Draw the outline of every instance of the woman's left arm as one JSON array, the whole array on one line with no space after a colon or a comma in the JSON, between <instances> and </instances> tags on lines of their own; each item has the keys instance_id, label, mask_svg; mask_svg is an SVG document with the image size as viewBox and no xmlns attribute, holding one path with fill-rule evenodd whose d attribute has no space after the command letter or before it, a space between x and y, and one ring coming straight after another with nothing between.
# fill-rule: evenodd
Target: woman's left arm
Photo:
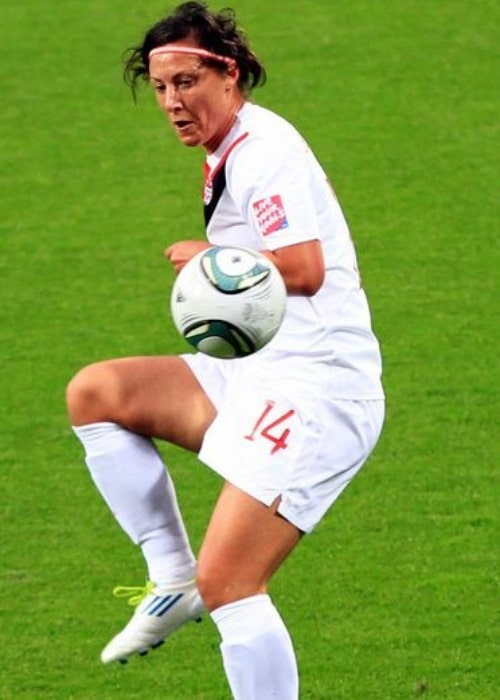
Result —
<instances>
[{"instance_id":1,"label":"woman's left arm","mask_svg":"<svg viewBox=\"0 0 500 700\"><path fill-rule=\"evenodd\" d=\"M274 251L264 250L259 251L274 263L280 272L284 280L288 294L293 295L313 296L320 288L324 281L325 269L321 244L317 239L279 248ZM178 273L191 258L202 250L210 248L211 244L205 241L193 240L177 241L166 249L165 256L171 263Z\"/></svg>"},{"instance_id":2,"label":"woman's left arm","mask_svg":"<svg viewBox=\"0 0 500 700\"><path fill-rule=\"evenodd\" d=\"M321 243L317 239L279 248L273 251L265 250L259 251L275 264L284 279L288 294L293 295L312 296L318 292L323 283L325 275L325 267Z\"/></svg>"}]
</instances>

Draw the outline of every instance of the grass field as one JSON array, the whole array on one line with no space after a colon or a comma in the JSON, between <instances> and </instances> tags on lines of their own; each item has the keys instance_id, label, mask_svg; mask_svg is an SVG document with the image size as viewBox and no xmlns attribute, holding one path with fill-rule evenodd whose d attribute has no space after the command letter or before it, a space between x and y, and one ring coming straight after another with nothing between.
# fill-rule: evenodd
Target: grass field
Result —
<instances>
[{"instance_id":1,"label":"grass field","mask_svg":"<svg viewBox=\"0 0 500 700\"><path fill-rule=\"evenodd\" d=\"M349 219L384 356L388 411L385 431L374 457L320 526L293 555L273 582L272 593L291 630L300 664L303 700L496 700L499 696L498 647L499 341L498 127L499 5L491 0L338 0L277 2L235 0L233 4L269 71L268 85L253 97L293 120L310 142L329 173ZM109 594L115 584L140 584L143 578L142 558L119 531L95 492L65 415L64 386L79 366L104 357L185 350L165 311L172 275L161 254L172 239L203 235L199 198L202 154L178 145L146 89L135 106L121 80L120 56L165 9L164 2L3 0L0 7L2 83L0 288L1 432L1 700L228 700L219 658L217 633L209 621L184 628L157 653L122 668L102 667L98 652L129 615ZM194 545L198 546L219 487L218 479L189 454L164 446Z\"/></svg>"}]
</instances>

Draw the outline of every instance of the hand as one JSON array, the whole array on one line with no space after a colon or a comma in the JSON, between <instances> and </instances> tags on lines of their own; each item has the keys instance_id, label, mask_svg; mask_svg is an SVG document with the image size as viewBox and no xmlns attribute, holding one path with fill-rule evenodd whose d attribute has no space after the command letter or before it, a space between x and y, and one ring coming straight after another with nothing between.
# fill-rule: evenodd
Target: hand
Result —
<instances>
[{"instance_id":1,"label":"hand","mask_svg":"<svg viewBox=\"0 0 500 700\"><path fill-rule=\"evenodd\" d=\"M212 247L211 244L205 241L193 240L187 240L174 243L165 250L165 256L173 265L177 273L179 273L189 260L201 251Z\"/></svg>"}]
</instances>

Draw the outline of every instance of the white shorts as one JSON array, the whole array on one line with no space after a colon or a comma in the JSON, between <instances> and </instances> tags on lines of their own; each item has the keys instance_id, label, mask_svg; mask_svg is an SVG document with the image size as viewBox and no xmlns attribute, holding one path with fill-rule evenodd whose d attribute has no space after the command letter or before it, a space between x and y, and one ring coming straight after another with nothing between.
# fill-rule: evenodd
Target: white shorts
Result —
<instances>
[{"instance_id":1,"label":"white shorts","mask_svg":"<svg viewBox=\"0 0 500 700\"><path fill-rule=\"evenodd\" d=\"M183 356L217 410L217 416L206 432L199 455L199 459L226 480L268 506L280 495L281 501L277 511L302 531L309 533L321 519L364 463L373 449L381 432L384 416L384 400L332 400L328 374L311 376L306 367L300 372L287 366L286 360L275 364L270 373L268 364L260 373L258 361L220 360L199 353Z\"/></svg>"}]
</instances>

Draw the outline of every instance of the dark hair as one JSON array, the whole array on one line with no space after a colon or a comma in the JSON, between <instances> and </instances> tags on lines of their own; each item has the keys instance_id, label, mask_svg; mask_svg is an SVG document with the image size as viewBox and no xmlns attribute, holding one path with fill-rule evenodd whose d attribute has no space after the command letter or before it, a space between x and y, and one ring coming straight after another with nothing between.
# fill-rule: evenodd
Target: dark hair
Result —
<instances>
[{"instance_id":1,"label":"dark hair","mask_svg":"<svg viewBox=\"0 0 500 700\"><path fill-rule=\"evenodd\" d=\"M215 54L232 58L236 61L240 72L239 85L243 92L248 93L254 88L265 83L266 79L265 69L251 49L244 33L237 25L234 11L228 7L217 13L209 10L206 3L190 1L178 5L169 15L158 22L147 31L141 44L128 50L124 70L124 79L135 94L139 79L147 80L149 76L149 53L154 48L192 36L202 48ZM215 62L208 59L201 59L219 70L227 70L224 62Z\"/></svg>"}]
</instances>

